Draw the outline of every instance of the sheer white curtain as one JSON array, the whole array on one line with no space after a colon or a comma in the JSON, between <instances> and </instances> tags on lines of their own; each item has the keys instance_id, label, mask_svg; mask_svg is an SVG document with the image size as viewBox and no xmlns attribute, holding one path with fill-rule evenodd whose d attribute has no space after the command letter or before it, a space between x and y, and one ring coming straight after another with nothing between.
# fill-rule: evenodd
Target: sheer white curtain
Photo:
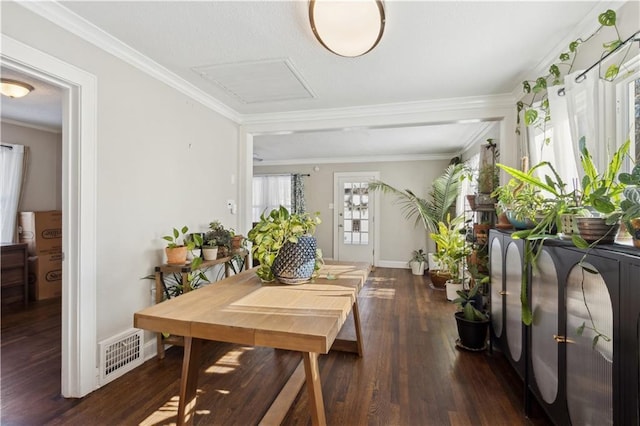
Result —
<instances>
[{"instance_id":1,"label":"sheer white curtain","mask_svg":"<svg viewBox=\"0 0 640 426\"><path fill-rule=\"evenodd\" d=\"M530 164L534 165L543 161L550 162L566 185L567 191L572 191L579 177L577 163L578 156L572 139L569 115L566 96L562 96L558 93L559 87L551 87L548 91L549 106L551 114L551 120L548 124L546 133L533 127L529 128ZM537 169L538 177L542 177L546 174L551 175L551 170L547 168ZM545 138L550 138L549 144L545 143Z\"/></svg>"},{"instance_id":2,"label":"sheer white curtain","mask_svg":"<svg viewBox=\"0 0 640 426\"><path fill-rule=\"evenodd\" d=\"M597 68L587 74L584 80L576 83L575 79L579 72L574 73L565 77L565 94L570 128L575 154L579 155L578 143L581 137L585 137L586 145L593 157L598 170L604 170L608 161L608 137L605 124L605 107L607 103L608 94L614 89L611 83L601 79ZM551 109L552 116L556 113Z\"/></svg>"},{"instance_id":3,"label":"sheer white curtain","mask_svg":"<svg viewBox=\"0 0 640 426\"><path fill-rule=\"evenodd\" d=\"M471 180L465 179L461 182L460 191L456 204L456 214L459 215L470 210L466 196L469 195L475 194L476 190L476 184L478 177L479 162L480 154L476 153L464 162L466 167L472 172Z\"/></svg>"},{"instance_id":4,"label":"sheer white curtain","mask_svg":"<svg viewBox=\"0 0 640 426\"><path fill-rule=\"evenodd\" d=\"M0 241L5 242L14 242L17 215L23 177L23 171L25 147L21 145L9 144L3 144L0 148L0 175L2 192L0 198L1 227L0 232Z\"/></svg>"},{"instance_id":5,"label":"sheer white curtain","mask_svg":"<svg viewBox=\"0 0 640 426\"><path fill-rule=\"evenodd\" d=\"M271 210L276 209L281 205L285 206L291 212L292 197L291 175L267 175L259 176L253 177L253 202L252 217L254 222L259 221L261 213L265 212L268 214Z\"/></svg>"}]
</instances>

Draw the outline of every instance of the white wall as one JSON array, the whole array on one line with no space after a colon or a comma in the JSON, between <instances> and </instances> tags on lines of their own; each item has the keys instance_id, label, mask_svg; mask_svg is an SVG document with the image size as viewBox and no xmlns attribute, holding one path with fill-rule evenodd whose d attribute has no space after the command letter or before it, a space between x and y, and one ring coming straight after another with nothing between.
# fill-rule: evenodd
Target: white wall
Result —
<instances>
[{"instance_id":1,"label":"white wall","mask_svg":"<svg viewBox=\"0 0 640 426\"><path fill-rule=\"evenodd\" d=\"M2 2L2 33L95 75L98 86L97 127L97 258L97 337L99 341L131 327L134 312L150 304L150 280L142 280L162 259L163 244L161 237L177 226L187 225L192 229L204 229L211 220L219 219L228 226L237 227L237 217L229 214L225 207L225 200L238 198L237 184L231 184L231 176L238 174L238 128L234 123L146 74L13 3Z\"/></svg>"},{"instance_id":2,"label":"white wall","mask_svg":"<svg viewBox=\"0 0 640 426\"><path fill-rule=\"evenodd\" d=\"M254 174L285 173L307 173L311 175L305 178L306 207L309 212L319 211L323 222L317 229L316 237L325 257L329 258L333 257L333 210L329 209L329 204L333 202L333 176L335 172L379 171L381 180L399 189L409 189L421 196L426 197L433 180L441 174L449 163L445 160L435 160L431 161L416 161L336 164L318 164L320 170L316 173L311 165L271 166L254 166ZM414 226L414 220L409 221L403 216L400 206L394 203L395 196L384 194L379 197L381 201L380 218L380 262L404 267L413 250L420 248L427 249L427 233L421 224Z\"/></svg>"},{"instance_id":3,"label":"white wall","mask_svg":"<svg viewBox=\"0 0 640 426\"><path fill-rule=\"evenodd\" d=\"M62 173L61 166L62 144L61 134L2 121L0 133L2 142L23 145L29 148L29 154L28 169L24 186L22 202L18 209L22 211L58 210L62 208L61 189Z\"/></svg>"}]
</instances>

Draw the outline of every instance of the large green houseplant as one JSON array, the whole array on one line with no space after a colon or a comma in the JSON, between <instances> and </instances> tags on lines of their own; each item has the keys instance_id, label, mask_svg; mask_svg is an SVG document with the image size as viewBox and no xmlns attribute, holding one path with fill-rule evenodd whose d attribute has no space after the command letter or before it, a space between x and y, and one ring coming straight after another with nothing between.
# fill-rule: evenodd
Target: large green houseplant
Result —
<instances>
[{"instance_id":1,"label":"large green houseplant","mask_svg":"<svg viewBox=\"0 0 640 426\"><path fill-rule=\"evenodd\" d=\"M451 208L455 203L460 191L460 184L465 172L465 166L462 164L452 164L447 167L443 174L438 177L433 181L432 186L427 198L422 198L417 195L411 190L407 189L403 190L397 189L387 183L380 181L373 181L368 185L371 191L379 190L396 196L398 204L400 204L404 212L407 219L411 219L415 218L416 223L422 223L424 227L428 232L437 233L439 229L439 222L444 222L449 214Z\"/></svg>"},{"instance_id":2,"label":"large green houseplant","mask_svg":"<svg viewBox=\"0 0 640 426\"><path fill-rule=\"evenodd\" d=\"M440 273L446 273L451 277L446 281L447 299L452 301L455 299L456 291L462 289L464 274L464 261L471 251L470 245L466 243L465 220L464 214L451 219L447 214L446 222L442 221L438 223L438 232L434 232L430 234L437 246L436 259L444 266Z\"/></svg>"},{"instance_id":3,"label":"large green houseplant","mask_svg":"<svg viewBox=\"0 0 640 426\"><path fill-rule=\"evenodd\" d=\"M289 212L283 205L271 211L268 215L262 214L259 220L248 234L248 238L252 245L252 253L254 257L260 264L256 273L262 280L267 282L272 281L276 278L283 282L292 284L308 280L320 267L322 263L322 253L316 246L314 234L317 226L321 223L318 212L313 215L306 213L298 214ZM300 265L291 264L297 256L290 254L292 250L304 250ZM288 276L294 273L300 272L303 276L297 277Z\"/></svg>"}]
</instances>

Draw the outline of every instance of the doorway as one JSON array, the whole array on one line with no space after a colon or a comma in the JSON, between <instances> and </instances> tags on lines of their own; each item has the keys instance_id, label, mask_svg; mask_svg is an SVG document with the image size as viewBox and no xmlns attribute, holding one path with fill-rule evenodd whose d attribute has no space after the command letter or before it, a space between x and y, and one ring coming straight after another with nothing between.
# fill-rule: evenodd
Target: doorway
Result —
<instances>
[{"instance_id":1,"label":"doorway","mask_svg":"<svg viewBox=\"0 0 640 426\"><path fill-rule=\"evenodd\" d=\"M334 173L334 259L341 261L353 261L366 262L375 266L377 257L378 228L376 194L369 192L369 182L379 179L379 172L343 172L345 173Z\"/></svg>"},{"instance_id":2,"label":"doorway","mask_svg":"<svg viewBox=\"0 0 640 426\"><path fill-rule=\"evenodd\" d=\"M62 167L63 254L62 305L62 348L61 389L63 397L81 397L96 389L97 383L95 374L97 338L96 311L96 254L97 132L97 82L95 76L8 36L2 34L2 57L3 66L56 86L63 90Z\"/></svg>"}]
</instances>

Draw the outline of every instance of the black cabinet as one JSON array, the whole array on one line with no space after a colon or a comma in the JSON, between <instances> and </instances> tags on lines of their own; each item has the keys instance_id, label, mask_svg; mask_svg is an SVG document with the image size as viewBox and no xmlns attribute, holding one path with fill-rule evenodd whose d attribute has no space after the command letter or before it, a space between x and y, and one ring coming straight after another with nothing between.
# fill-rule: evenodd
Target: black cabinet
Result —
<instances>
[{"instance_id":1,"label":"black cabinet","mask_svg":"<svg viewBox=\"0 0 640 426\"><path fill-rule=\"evenodd\" d=\"M491 286L492 342L505 353L529 390L527 397L534 397L555 424L639 425L640 418L640 252L635 249L617 246L605 246L586 251L575 248L570 243L559 241L546 241L535 267L528 267L518 271L516 266L522 266L522 258L518 258L515 247L522 253L521 241L511 239L510 234L496 230L491 232L490 243ZM528 297L533 316L532 326L524 327L521 341L515 327L509 328L509 310L517 311L509 302L514 286L508 284L513 280L520 280L524 273L527 280ZM513 350L522 343L522 361L514 359ZM522 373L522 362L527 373Z\"/></svg>"}]
</instances>

